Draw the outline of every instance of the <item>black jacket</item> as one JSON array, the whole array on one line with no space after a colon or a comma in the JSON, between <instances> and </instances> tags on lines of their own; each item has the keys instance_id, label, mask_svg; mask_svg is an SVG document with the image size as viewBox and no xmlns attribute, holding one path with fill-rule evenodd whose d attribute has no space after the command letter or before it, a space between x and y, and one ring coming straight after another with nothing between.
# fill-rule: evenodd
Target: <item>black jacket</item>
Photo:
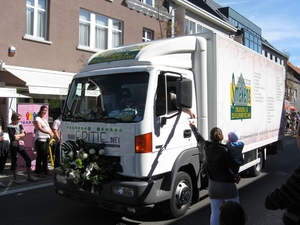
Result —
<instances>
[{"instance_id":1,"label":"black jacket","mask_svg":"<svg viewBox=\"0 0 300 225\"><path fill-rule=\"evenodd\" d=\"M19 133L21 130L25 130L24 129L22 125L23 124L18 124L18 128L17 128L11 124L9 124L7 128L8 128L8 132L11 144L15 139L16 129L19 129Z\"/></svg>"},{"instance_id":2,"label":"black jacket","mask_svg":"<svg viewBox=\"0 0 300 225\"><path fill-rule=\"evenodd\" d=\"M300 168L299 166L288 179L285 184L271 192L266 198L265 203L265 207L268 209L272 210L283 209L288 208L294 206L298 206L300 209Z\"/></svg>"},{"instance_id":3,"label":"black jacket","mask_svg":"<svg viewBox=\"0 0 300 225\"><path fill-rule=\"evenodd\" d=\"M235 180L234 176L230 173L229 168L235 173L238 173L239 169L239 164L236 163L227 149L225 145L212 143L211 145L207 147L205 151L207 167L209 178L210 179L219 182L235 182Z\"/></svg>"},{"instance_id":4,"label":"black jacket","mask_svg":"<svg viewBox=\"0 0 300 225\"><path fill-rule=\"evenodd\" d=\"M206 166L208 173L209 179L219 182L235 182L235 180L234 176L230 173L229 168L235 173L239 172L239 167L240 167L233 159L231 155L224 144L216 144L205 140L195 126L191 126L192 130L196 138L198 143L205 149L206 162Z\"/></svg>"}]
</instances>

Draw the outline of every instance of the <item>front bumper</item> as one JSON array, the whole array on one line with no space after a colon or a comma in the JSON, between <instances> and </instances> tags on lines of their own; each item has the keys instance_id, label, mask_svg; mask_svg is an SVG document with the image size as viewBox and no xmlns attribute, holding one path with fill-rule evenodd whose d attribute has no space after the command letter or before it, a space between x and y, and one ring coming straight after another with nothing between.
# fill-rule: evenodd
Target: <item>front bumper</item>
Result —
<instances>
[{"instance_id":1,"label":"front bumper","mask_svg":"<svg viewBox=\"0 0 300 225\"><path fill-rule=\"evenodd\" d=\"M114 180L104 184L100 188L99 192L95 193L90 193L76 188L75 185L71 186L65 183L60 182L55 178L59 172L54 174L54 184L56 189L56 193L67 198L90 205L117 212L125 214L134 215L141 215L151 210L157 202L164 200L167 196L166 197L167 192L158 196L158 191L161 185L161 180L156 181L152 180L142 181L128 181ZM132 196L123 196L113 191L113 187L115 187L118 186L129 188L134 191L133 192Z\"/></svg>"}]
</instances>

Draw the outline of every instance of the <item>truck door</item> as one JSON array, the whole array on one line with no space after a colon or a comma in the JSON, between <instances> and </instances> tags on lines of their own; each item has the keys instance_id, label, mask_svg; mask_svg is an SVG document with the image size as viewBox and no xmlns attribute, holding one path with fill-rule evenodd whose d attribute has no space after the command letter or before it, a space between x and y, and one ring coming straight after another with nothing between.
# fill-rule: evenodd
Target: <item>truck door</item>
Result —
<instances>
[{"instance_id":1,"label":"truck door","mask_svg":"<svg viewBox=\"0 0 300 225\"><path fill-rule=\"evenodd\" d=\"M159 126L155 127L155 134L157 138L155 141L157 142L155 146L163 146L165 151L181 151L191 146L191 137L192 133L190 132L189 123L190 115L186 113L180 111L177 107L176 100L177 102L176 82L180 77L178 74L171 74L159 75L157 84L156 99L155 106L156 104L156 115L157 123ZM173 154L174 156L177 154Z\"/></svg>"}]
</instances>

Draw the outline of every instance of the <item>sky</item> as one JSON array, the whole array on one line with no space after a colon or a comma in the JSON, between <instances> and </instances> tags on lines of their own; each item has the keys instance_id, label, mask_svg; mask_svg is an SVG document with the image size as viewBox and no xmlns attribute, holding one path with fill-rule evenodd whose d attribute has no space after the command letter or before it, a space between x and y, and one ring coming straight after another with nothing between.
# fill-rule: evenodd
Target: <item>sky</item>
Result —
<instances>
[{"instance_id":1,"label":"sky","mask_svg":"<svg viewBox=\"0 0 300 225\"><path fill-rule=\"evenodd\" d=\"M299 0L214 0L220 5L224 7L228 6L255 24L262 29L262 37L268 41L275 48L285 54L289 55L289 61L300 69L300 13Z\"/></svg>"}]
</instances>

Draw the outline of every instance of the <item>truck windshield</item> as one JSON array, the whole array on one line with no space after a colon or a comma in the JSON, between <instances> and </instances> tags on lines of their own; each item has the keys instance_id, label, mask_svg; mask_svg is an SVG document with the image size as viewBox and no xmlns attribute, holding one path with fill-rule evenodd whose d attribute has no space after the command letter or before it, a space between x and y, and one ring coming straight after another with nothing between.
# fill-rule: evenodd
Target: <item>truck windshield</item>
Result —
<instances>
[{"instance_id":1,"label":"truck windshield","mask_svg":"<svg viewBox=\"0 0 300 225\"><path fill-rule=\"evenodd\" d=\"M144 115L146 96L148 86L149 74L146 72L138 72L136 73L131 73L108 75L101 75L74 79L70 86L63 113L63 120L81 122L79 121L85 122L92 121L116 123L117 122L138 122L142 120Z\"/></svg>"}]
</instances>

